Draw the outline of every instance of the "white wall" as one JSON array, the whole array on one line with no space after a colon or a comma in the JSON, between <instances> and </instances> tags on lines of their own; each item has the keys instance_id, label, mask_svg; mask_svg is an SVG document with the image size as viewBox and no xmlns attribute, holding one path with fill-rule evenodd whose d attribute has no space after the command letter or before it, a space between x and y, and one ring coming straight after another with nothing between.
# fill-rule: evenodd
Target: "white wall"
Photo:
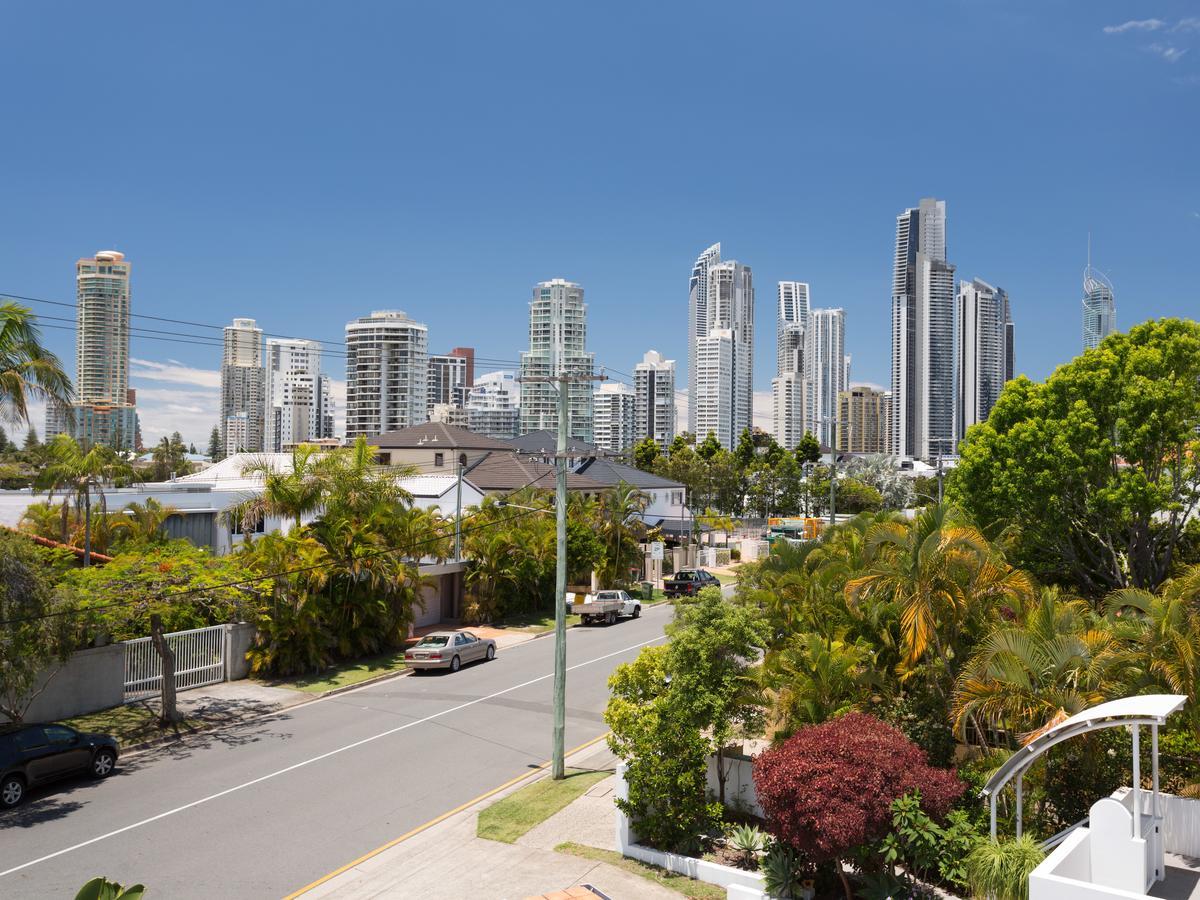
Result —
<instances>
[{"instance_id":1,"label":"white wall","mask_svg":"<svg viewBox=\"0 0 1200 900\"><path fill-rule=\"evenodd\" d=\"M727 808L736 809L741 804L753 815L763 818L763 812L759 804L752 776L753 760L741 757L727 758L723 762L723 767L726 771L726 795L725 800ZM719 794L719 782L716 769L716 756L709 758L708 764L707 781L710 795L715 799Z\"/></svg>"}]
</instances>

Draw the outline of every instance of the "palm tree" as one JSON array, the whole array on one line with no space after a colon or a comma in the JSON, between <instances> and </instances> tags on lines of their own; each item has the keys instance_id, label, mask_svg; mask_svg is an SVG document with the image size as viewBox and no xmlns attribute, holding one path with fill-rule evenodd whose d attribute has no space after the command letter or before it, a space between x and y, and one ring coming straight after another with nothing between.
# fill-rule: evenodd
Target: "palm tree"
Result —
<instances>
[{"instance_id":1,"label":"palm tree","mask_svg":"<svg viewBox=\"0 0 1200 900\"><path fill-rule=\"evenodd\" d=\"M103 488L119 479L136 477L133 467L110 447L98 444L92 446L85 452L68 434L58 434L50 445L50 462L38 481L51 492L62 490L70 498L74 499L76 510L83 509L84 527L84 567L90 565L92 534L91 500L93 492L98 489L102 517L107 515L107 501ZM66 535L67 520L66 502L63 504L63 530Z\"/></svg>"},{"instance_id":2,"label":"palm tree","mask_svg":"<svg viewBox=\"0 0 1200 900\"><path fill-rule=\"evenodd\" d=\"M620 582L623 573L622 554L624 539L627 533L635 543L639 534L644 532L645 524L641 517L649 503L649 496L623 480L603 494L600 504L603 531L606 546L614 549L608 567L606 583L613 586Z\"/></svg>"},{"instance_id":3,"label":"palm tree","mask_svg":"<svg viewBox=\"0 0 1200 900\"><path fill-rule=\"evenodd\" d=\"M148 498L145 503L132 502L114 516L114 520L110 526L111 531L134 543L151 544L164 540L163 528L168 519L179 512L175 506L161 504L156 498Z\"/></svg>"},{"instance_id":4,"label":"palm tree","mask_svg":"<svg viewBox=\"0 0 1200 900\"><path fill-rule=\"evenodd\" d=\"M269 515L293 520L294 527L300 527L304 516L317 511L322 507L328 487L326 479L328 467L321 465L321 453L314 445L302 444L293 449L290 467L279 469L266 457L254 458L242 468L242 475L263 478L263 488L261 492L228 510L225 516L243 532L249 532Z\"/></svg>"},{"instance_id":5,"label":"palm tree","mask_svg":"<svg viewBox=\"0 0 1200 900\"><path fill-rule=\"evenodd\" d=\"M57 357L42 346L40 331L34 323L36 318L29 309L11 301L0 301L0 420L28 423L30 399L41 399L61 409L70 417L69 405L73 392L71 382Z\"/></svg>"},{"instance_id":6,"label":"palm tree","mask_svg":"<svg viewBox=\"0 0 1200 900\"><path fill-rule=\"evenodd\" d=\"M20 529L28 533L50 540L58 541L61 536L61 521L64 511L63 507L68 506L65 500L58 505L44 502L35 503L27 507L19 523Z\"/></svg>"},{"instance_id":7,"label":"palm tree","mask_svg":"<svg viewBox=\"0 0 1200 900\"><path fill-rule=\"evenodd\" d=\"M845 592L848 602L855 605L873 599L895 604L899 608L904 668L911 673L930 651L948 672L952 667L954 650L963 629L973 622L979 623L995 601L1008 600L1019 606L1033 595L1033 584L1026 572L1010 567L983 535L951 507L940 505L926 508L910 524L893 521L873 524L867 534L867 550L873 560L865 573L846 582Z\"/></svg>"},{"instance_id":8,"label":"palm tree","mask_svg":"<svg viewBox=\"0 0 1200 900\"><path fill-rule=\"evenodd\" d=\"M1045 726L1108 699L1121 683L1130 658L1122 638L1082 600L1065 595L1056 588L1043 588L1037 601L1020 621L995 628L978 646L957 679L950 712L958 735L964 738L967 725L973 723L1027 738Z\"/></svg>"}]
</instances>

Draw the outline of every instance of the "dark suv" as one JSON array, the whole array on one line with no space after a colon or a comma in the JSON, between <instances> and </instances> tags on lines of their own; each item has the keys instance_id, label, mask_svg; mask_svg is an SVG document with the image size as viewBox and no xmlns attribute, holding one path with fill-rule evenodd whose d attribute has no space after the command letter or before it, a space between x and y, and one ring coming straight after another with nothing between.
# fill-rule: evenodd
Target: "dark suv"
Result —
<instances>
[{"instance_id":1,"label":"dark suv","mask_svg":"<svg viewBox=\"0 0 1200 900\"><path fill-rule=\"evenodd\" d=\"M118 755L116 739L106 735L81 733L67 726L58 724L14 725L0 725L0 808L13 808L23 800L28 789L57 779L85 773L101 778L113 773Z\"/></svg>"}]
</instances>

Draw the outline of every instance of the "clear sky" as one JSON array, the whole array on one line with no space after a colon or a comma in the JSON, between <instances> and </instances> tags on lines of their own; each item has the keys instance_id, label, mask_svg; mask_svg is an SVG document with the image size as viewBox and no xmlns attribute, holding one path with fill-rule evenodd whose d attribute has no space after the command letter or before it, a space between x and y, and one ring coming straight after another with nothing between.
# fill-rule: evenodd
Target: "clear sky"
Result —
<instances>
[{"instance_id":1,"label":"clear sky","mask_svg":"<svg viewBox=\"0 0 1200 900\"><path fill-rule=\"evenodd\" d=\"M1200 314L1196 272L1200 234L1200 15L1194 2L725 3L308 3L8 3L0 43L4 100L0 131L0 292L71 301L75 258L117 248L134 263L133 311L214 324L249 315L270 332L340 341L346 319L380 308L399 308L429 325L431 351L474 345L481 356L514 360L527 339L527 302L534 282L560 276L583 283L589 305L589 344L599 362L627 372L651 346L680 361L679 382L685 385L687 277L696 254L713 242L753 268L757 290L756 389L768 392L774 369L775 282L809 280L815 305L845 307L853 380L883 383L888 378L890 273L895 215L925 195L947 200L949 256L963 279L978 276L1009 289L1017 323L1017 369L1039 379L1080 350L1080 277L1090 229L1094 261L1114 281L1121 327L1155 316ZM200 445L216 420L218 349L134 338L132 356L147 443L176 428ZM47 331L50 344L74 367L72 332ZM326 370L344 380L343 358L331 355Z\"/></svg>"}]
</instances>

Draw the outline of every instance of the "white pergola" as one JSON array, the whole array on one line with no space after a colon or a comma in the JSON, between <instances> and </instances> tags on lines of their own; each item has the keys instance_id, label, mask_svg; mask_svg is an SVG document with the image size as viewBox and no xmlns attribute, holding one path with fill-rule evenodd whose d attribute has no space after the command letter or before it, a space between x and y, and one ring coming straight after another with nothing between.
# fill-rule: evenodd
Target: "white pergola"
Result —
<instances>
[{"instance_id":1,"label":"white pergola","mask_svg":"<svg viewBox=\"0 0 1200 900\"><path fill-rule=\"evenodd\" d=\"M1141 838L1141 814L1140 727L1150 726L1152 749L1152 815L1157 819L1160 815L1158 731L1169 715L1181 708L1188 699L1186 695L1141 695L1105 702L1076 714L1048 729L1014 753L990 778L982 791L982 795L988 797L990 808L990 832L993 842L997 836L997 796L1010 781L1015 781L1016 805L1016 834L1019 838L1023 832L1023 777L1026 771L1053 746L1080 735L1112 727L1130 727L1132 731L1132 789L1134 838Z\"/></svg>"}]
</instances>

